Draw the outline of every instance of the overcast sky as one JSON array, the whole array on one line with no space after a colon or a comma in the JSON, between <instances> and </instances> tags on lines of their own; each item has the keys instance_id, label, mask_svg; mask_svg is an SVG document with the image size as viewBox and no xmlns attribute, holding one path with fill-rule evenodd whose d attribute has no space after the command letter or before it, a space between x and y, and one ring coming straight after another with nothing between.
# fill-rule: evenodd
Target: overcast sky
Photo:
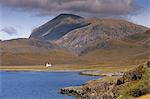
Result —
<instances>
[{"instance_id":1,"label":"overcast sky","mask_svg":"<svg viewBox=\"0 0 150 99\"><path fill-rule=\"evenodd\" d=\"M0 0L0 39L7 40L5 39L22 38L26 38L30 35L32 30L50 20L56 16L62 13L67 13L79 15L85 17L112 18L122 18L138 24L143 25L147 27L150 27L150 0Z\"/></svg>"}]
</instances>

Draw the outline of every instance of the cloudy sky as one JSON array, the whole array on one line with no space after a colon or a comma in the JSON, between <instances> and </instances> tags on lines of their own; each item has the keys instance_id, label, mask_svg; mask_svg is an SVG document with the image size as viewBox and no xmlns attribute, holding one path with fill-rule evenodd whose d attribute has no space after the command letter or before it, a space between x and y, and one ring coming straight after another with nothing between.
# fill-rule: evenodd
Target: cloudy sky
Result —
<instances>
[{"instance_id":1,"label":"cloudy sky","mask_svg":"<svg viewBox=\"0 0 150 99\"><path fill-rule=\"evenodd\" d=\"M150 0L0 0L0 39L4 40L8 39L19 38L26 38L30 35L32 30L37 27L50 20L56 16L62 13L67 13L76 14L85 17L112 18L122 18L138 24L143 25L147 27L150 27L150 18L149 20L150 14Z\"/></svg>"}]
</instances>

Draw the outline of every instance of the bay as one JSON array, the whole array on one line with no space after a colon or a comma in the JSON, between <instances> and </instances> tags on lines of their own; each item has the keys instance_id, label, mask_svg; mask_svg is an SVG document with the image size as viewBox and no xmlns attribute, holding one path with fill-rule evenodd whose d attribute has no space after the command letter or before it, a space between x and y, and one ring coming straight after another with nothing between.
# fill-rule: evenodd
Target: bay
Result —
<instances>
[{"instance_id":1,"label":"bay","mask_svg":"<svg viewBox=\"0 0 150 99\"><path fill-rule=\"evenodd\" d=\"M7 72L1 71L0 74L0 99L76 99L73 97L63 95L58 92L60 88L71 86L78 86L86 82L86 81L99 78L100 77L92 76L83 76L79 75L79 72Z\"/></svg>"}]
</instances>

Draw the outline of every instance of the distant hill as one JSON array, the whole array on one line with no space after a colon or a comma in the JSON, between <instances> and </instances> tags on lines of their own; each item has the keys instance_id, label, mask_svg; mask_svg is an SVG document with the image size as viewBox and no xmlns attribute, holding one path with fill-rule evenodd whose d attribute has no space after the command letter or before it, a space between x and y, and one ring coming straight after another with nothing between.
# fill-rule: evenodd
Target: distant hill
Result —
<instances>
[{"instance_id":1,"label":"distant hill","mask_svg":"<svg viewBox=\"0 0 150 99\"><path fill-rule=\"evenodd\" d=\"M52 44L50 41L46 41L35 39L27 39L21 38L23 39L17 39L2 41L0 42L1 44L0 43L1 47L1 52L5 52L18 53L26 53L24 52L34 53L38 52L39 54L39 52L42 53L47 52L51 50L57 49L59 48L56 44Z\"/></svg>"},{"instance_id":2,"label":"distant hill","mask_svg":"<svg viewBox=\"0 0 150 99\"><path fill-rule=\"evenodd\" d=\"M149 56L149 49L150 43L149 39L150 33L150 29L143 26L132 23L124 20L110 19L98 19L96 18L86 19L76 15L68 14L61 14L56 17L45 24L35 29L32 33L29 39L18 39L12 40L0 41L1 61L0 65L42 65L48 62L52 62L54 64L79 64L86 65L93 64L93 65L97 64L111 66L111 65L116 66L121 65L134 64L138 62L147 60Z\"/></svg>"}]
</instances>

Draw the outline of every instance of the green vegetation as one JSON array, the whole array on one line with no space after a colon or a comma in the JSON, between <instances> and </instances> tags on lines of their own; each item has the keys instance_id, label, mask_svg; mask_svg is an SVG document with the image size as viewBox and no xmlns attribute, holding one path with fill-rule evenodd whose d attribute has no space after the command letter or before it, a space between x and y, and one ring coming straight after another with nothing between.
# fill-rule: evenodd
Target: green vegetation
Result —
<instances>
[{"instance_id":1,"label":"green vegetation","mask_svg":"<svg viewBox=\"0 0 150 99\"><path fill-rule=\"evenodd\" d=\"M138 80L140 81L133 82L126 86L121 90L119 90L120 97L117 99L130 99L131 98L132 99L134 97L138 97L144 95L148 93L150 93L150 83L149 85L148 81L144 80Z\"/></svg>"},{"instance_id":2,"label":"green vegetation","mask_svg":"<svg viewBox=\"0 0 150 99\"><path fill-rule=\"evenodd\" d=\"M118 89L118 94L121 95L117 98L120 99L134 99L132 98L137 97L150 93L150 80L149 82L150 76L150 68L145 68L145 73L143 74L142 79L141 79L134 81L130 82L122 87L119 91Z\"/></svg>"}]
</instances>

